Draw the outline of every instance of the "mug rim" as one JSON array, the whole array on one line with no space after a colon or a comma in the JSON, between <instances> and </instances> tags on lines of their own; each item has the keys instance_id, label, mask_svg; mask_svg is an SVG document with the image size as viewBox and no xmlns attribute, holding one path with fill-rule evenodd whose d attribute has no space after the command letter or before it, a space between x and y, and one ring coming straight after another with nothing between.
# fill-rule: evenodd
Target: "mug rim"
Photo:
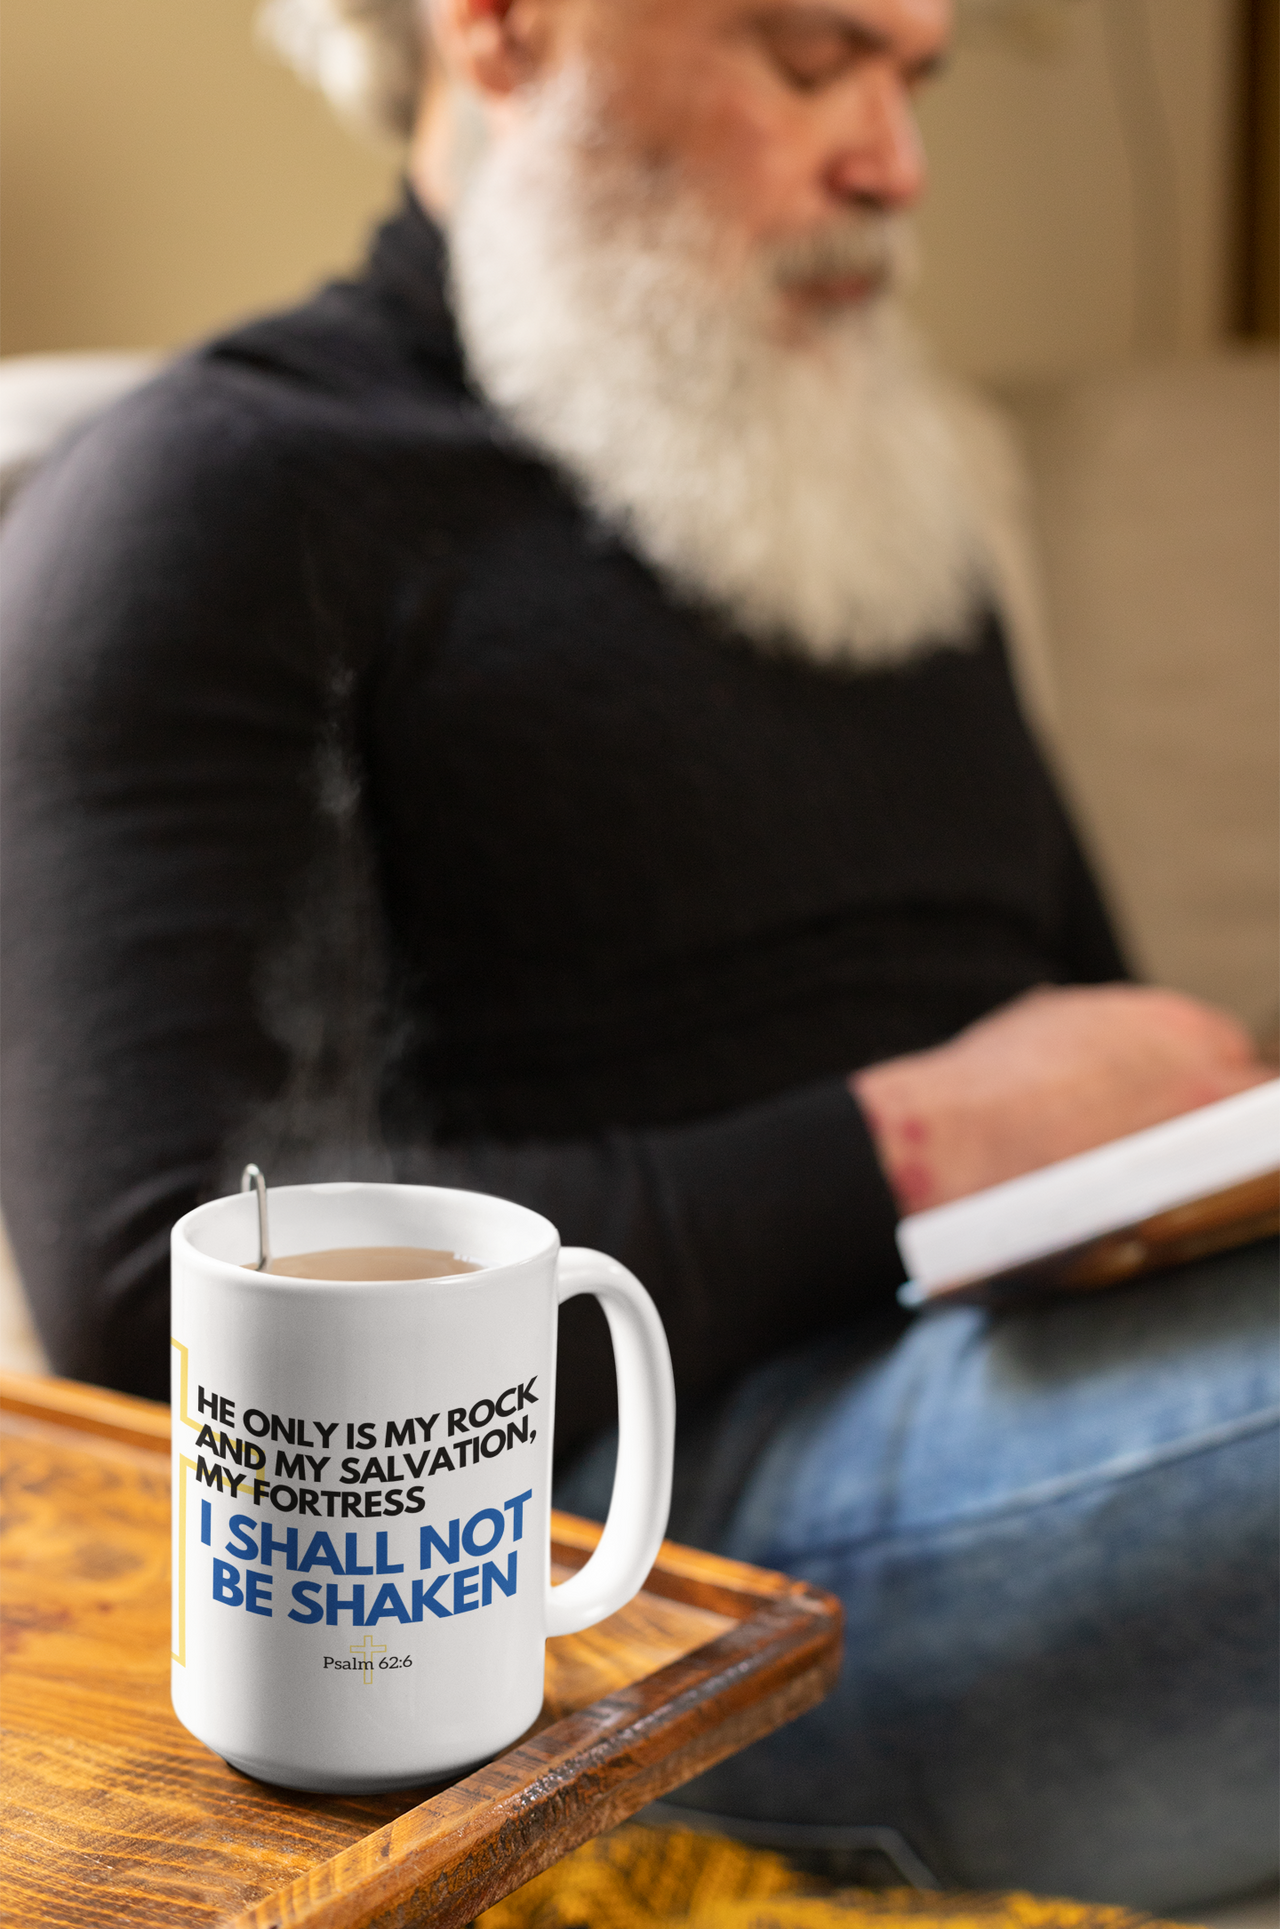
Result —
<instances>
[{"instance_id":1,"label":"mug rim","mask_svg":"<svg viewBox=\"0 0 1280 1929\"><path fill-rule=\"evenodd\" d=\"M243 1284L247 1272L263 1287L288 1291L296 1289L328 1289L344 1292L428 1284L435 1287L476 1289L490 1279L555 1255L561 1244L558 1230L545 1216L517 1202L469 1188L458 1188L378 1180L331 1180L267 1187L268 1194L371 1192L411 1192L454 1201L479 1201L530 1222L545 1235L539 1244L517 1258L480 1266L472 1271L413 1279L405 1278L346 1280L266 1273L204 1251L193 1243L186 1228L211 1210L248 1195L239 1193L221 1195L190 1209L172 1226L171 1247L181 1246L185 1255Z\"/></svg>"}]
</instances>

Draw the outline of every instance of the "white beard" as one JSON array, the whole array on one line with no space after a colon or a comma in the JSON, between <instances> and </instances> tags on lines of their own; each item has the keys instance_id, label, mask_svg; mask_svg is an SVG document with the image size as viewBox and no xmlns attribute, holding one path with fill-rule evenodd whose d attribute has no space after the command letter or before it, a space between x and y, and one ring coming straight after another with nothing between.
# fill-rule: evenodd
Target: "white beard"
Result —
<instances>
[{"instance_id":1,"label":"white beard","mask_svg":"<svg viewBox=\"0 0 1280 1929\"><path fill-rule=\"evenodd\" d=\"M548 85L523 124L476 160L450 229L455 308L471 369L485 395L530 444L559 464L591 507L688 600L713 606L761 646L797 649L819 661L877 667L971 639L982 586L981 547L941 384L925 366L891 292L879 294L789 339L779 327L781 282L833 270L882 269L889 290L901 279L905 236L893 217L850 213L811 243L756 250L748 262L729 262L724 233L688 190L620 148L591 111L581 77Z\"/></svg>"}]
</instances>

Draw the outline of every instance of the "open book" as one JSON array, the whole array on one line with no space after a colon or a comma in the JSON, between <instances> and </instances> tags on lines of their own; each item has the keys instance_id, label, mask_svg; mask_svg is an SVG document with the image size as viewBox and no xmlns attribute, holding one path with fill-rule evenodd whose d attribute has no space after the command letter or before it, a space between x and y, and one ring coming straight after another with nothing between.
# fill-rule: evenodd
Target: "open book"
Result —
<instances>
[{"instance_id":1,"label":"open book","mask_svg":"<svg viewBox=\"0 0 1280 1929\"><path fill-rule=\"evenodd\" d=\"M1278 1080L940 1207L905 1217L898 1226L898 1246L910 1275L898 1298L912 1308L936 1301L978 1300L995 1304L1043 1291L1091 1290L1264 1237L1280 1229L1280 1085Z\"/></svg>"}]
</instances>

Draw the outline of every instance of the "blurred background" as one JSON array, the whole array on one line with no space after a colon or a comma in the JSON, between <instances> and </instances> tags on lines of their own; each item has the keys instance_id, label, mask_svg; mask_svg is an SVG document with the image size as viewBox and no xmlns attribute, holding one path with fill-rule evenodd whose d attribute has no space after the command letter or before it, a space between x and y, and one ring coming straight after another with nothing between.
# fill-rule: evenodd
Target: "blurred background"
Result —
<instances>
[{"instance_id":1,"label":"blurred background","mask_svg":"<svg viewBox=\"0 0 1280 1929\"><path fill-rule=\"evenodd\" d=\"M1231 1006L1263 1034L1275 1029L1280 912L1276 899L1276 379L1280 0L959 0L956 56L921 104L933 179L921 220L925 274L915 303L940 358L1002 406L1020 478L994 476L992 525L1025 693L1065 773L1140 969ZM346 129L254 33L260 0L5 0L0 27L0 325L0 469L71 414L138 371L69 361L68 352L172 350L247 312L295 300L321 277L351 267L399 190L400 155Z\"/></svg>"},{"instance_id":2,"label":"blurred background","mask_svg":"<svg viewBox=\"0 0 1280 1929\"><path fill-rule=\"evenodd\" d=\"M955 368L997 382L1056 378L1138 353L1203 350L1232 336L1277 333L1276 0L961 0L961 40L950 71L929 91L922 111L935 180L923 221L927 273L919 304L936 346ZM280 303L357 259L367 228L395 195L399 159L352 136L255 41L253 0L5 0L1 31L0 351L174 347L248 310Z\"/></svg>"},{"instance_id":3,"label":"blurred background","mask_svg":"<svg viewBox=\"0 0 1280 1929\"><path fill-rule=\"evenodd\" d=\"M1231 1008L1274 1051L1280 966L1280 864L1277 860L1280 472L1277 259L1279 0L960 0L956 56L921 108L934 179L921 221L925 274L916 305L940 358L973 384L990 460L980 459L1002 603L1027 704L1073 801L1138 971ZM353 135L254 36L258 0L3 0L0 60L0 509L60 429L150 368L106 352L174 349L247 312L285 303L359 260L368 230L398 196L399 155ZM0 1347L16 1364L40 1359L0 1251Z\"/></svg>"}]
</instances>

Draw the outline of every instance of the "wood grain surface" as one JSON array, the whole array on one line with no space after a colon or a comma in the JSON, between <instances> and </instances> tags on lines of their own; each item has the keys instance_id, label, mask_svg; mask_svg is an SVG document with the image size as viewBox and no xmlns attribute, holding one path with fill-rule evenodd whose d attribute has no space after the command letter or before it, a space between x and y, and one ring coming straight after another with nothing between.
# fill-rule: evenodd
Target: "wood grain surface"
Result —
<instances>
[{"instance_id":1,"label":"wood grain surface","mask_svg":"<svg viewBox=\"0 0 1280 1929\"><path fill-rule=\"evenodd\" d=\"M167 1409L71 1383L0 1376L5 1551L0 1647L5 1673L3 1881L8 1919L55 1929L216 1923L237 1929L407 1929L410 1924L455 1929L584 1840L816 1702L833 1682L839 1658L839 1606L830 1596L782 1577L666 1543L644 1593L598 1628L548 1643L545 1708L533 1731L505 1755L448 1788L352 1798L300 1794L260 1785L229 1768L180 1727L168 1703L169 1482ZM553 1516L553 1557L561 1570L581 1565L599 1537L592 1523Z\"/></svg>"}]
</instances>

